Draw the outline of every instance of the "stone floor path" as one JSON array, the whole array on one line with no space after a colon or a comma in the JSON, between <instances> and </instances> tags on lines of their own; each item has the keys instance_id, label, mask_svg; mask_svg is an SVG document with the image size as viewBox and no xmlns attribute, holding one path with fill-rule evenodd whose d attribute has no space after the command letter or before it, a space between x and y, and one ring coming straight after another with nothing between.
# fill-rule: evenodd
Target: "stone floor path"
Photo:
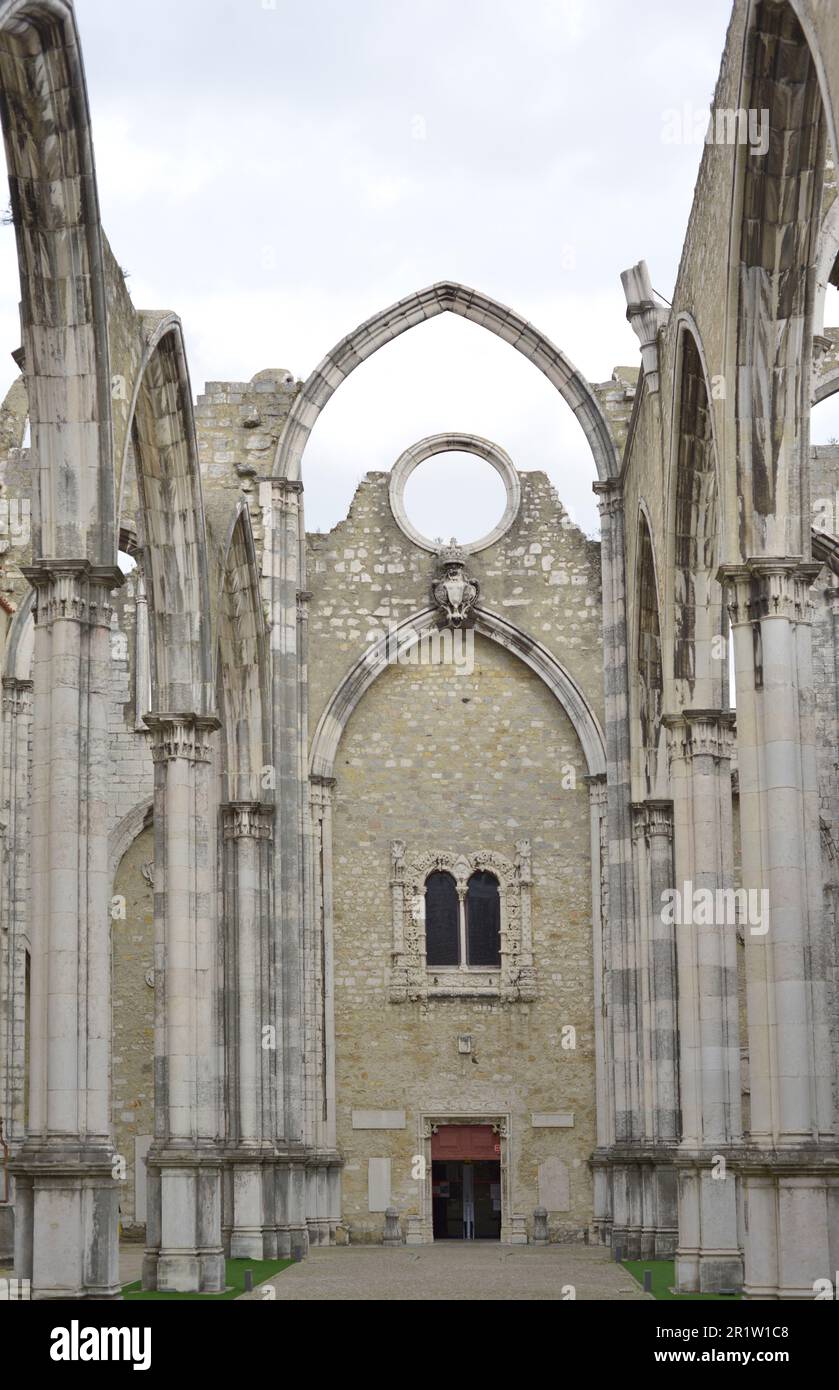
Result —
<instances>
[{"instance_id":1,"label":"stone floor path","mask_svg":"<svg viewBox=\"0 0 839 1390\"><path fill-rule=\"evenodd\" d=\"M315 1301L562 1300L563 1286L574 1285L577 1300L642 1300L648 1297L629 1273L611 1260L607 1250L565 1245L513 1247L490 1243L437 1242L433 1245L392 1249L370 1246L314 1248L305 1260L272 1279L277 1301ZM245 1299L261 1299L264 1295L257 1289Z\"/></svg>"}]
</instances>

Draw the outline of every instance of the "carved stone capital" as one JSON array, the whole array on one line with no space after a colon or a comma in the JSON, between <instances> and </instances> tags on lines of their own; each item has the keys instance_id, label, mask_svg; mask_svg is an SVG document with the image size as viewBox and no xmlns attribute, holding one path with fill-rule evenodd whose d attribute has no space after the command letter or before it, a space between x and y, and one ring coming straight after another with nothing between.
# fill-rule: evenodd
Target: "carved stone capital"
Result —
<instances>
[{"instance_id":1,"label":"carved stone capital","mask_svg":"<svg viewBox=\"0 0 839 1390\"><path fill-rule=\"evenodd\" d=\"M274 808L272 804L260 802L230 802L223 804L220 808L222 816L223 833L225 840L241 839L246 838L267 840L271 838L273 831Z\"/></svg>"},{"instance_id":2,"label":"carved stone capital","mask_svg":"<svg viewBox=\"0 0 839 1390\"><path fill-rule=\"evenodd\" d=\"M2 682L2 705L3 713L14 717L31 714L34 682L30 680L19 679L15 677L3 677Z\"/></svg>"},{"instance_id":3,"label":"carved stone capital","mask_svg":"<svg viewBox=\"0 0 839 1390\"><path fill-rule=\"evenodd\" d=\"M152 758L155 763L183 759L187 761L207 763L211 760L212 748L210 737L220 726L220 721L214 716L200 716L189 713L171 713L151 712L143 718L151 734L150 745Z\"/></svg>"},{"instance_id":4,"label":"carved stone capital","mask_svg":"<svg viewBox=\"0 0 839 1390\"><path fill-rule=\"evenodd\" d=\"M712 709L683 710L679 715L665 715L662 721L667 730L668 754L670 761L679 758L688 761L698 757L712 757L719 761L730 761L734 750L736 717L735 711Z\"/></svg>"},{"instance_id":5,"label":"carved stone capital","mask_svg":"<svg viewBox=\"0 0 839 1390\"><path fill-rule=\"evenodd\" d=\"M593 483L592 488L598 499L598 508L601 518L605 519L616 516L623 516L624 502L621 480L613 478Z\"/></svg>"},{"instance_id":6,"label":"carved stone capital","mask_svg":"<svg viewBox=\"0 0 839 1390\"><path fill-rule=\"evenodd\" d=\"M309 778L310 792L310 800L313 806L327 806L332 804L333 793L336 782L336 778L313 773Z\"/></svg>"},{"instance_id":7,"label":"carved stone capital","mask_svg":"<svg viewBox=\"0 0 839 1390\"><path fill-rule=\"evenodd\" d=\"M648 799L645 803L647 814L647 834L650 838L660 836L671 841L673 834L673 804L671 800L663 799Z\"/></svg>"},{"instance_id":8,"label":"carved stone capital","mask_svg":"<svg viewBox=\"0 0 839 1390\"><path fill-rule=\"evenodd\" d=\"M21 567L21 571L30 582L35 590L33 613L36 625L46 627L57 621L67 620L90 626L111 627L114 608L112 593L124 584L124 574L116 567L91 565L88 560L39 560L30 565Z\"/></svg>"},{"instance_id":9,"label":"carved stone capital","mask_svg":"<svg viewBox=\"0 0 839 1390\"><path fill-rule=\"evenodd\" d=\"M631 819L631 830L633 842L639 843L646 837L647 825L647 809L644 802L635 802L630 805Z\"/></svg>"},{"instance_id":10,"label":"carved stone capital","mask_svg":"<svg viewBox=\"0 0 839 1390\"><path fill-rule=\"evenodd\" d=\"M607 783L607 778L605 773L584 776L582 780L588 784L590 805L604 811L606 807L608 790Z\"/></svg>"},{"instance_id":11,"label":"carved stone capital","mask_svg":"<svg viewBox=\"0 0 839 1390\"><path fill-rule=\"evenodd\" d=\"M725 585L726 602L732 626L737 626L779 616L793 622L811 622L813 608L811 588L821 569L819 562L806 562L800 557L754 558L741 565L720 566L717 578Z\"/></svg>"}]
</instances>

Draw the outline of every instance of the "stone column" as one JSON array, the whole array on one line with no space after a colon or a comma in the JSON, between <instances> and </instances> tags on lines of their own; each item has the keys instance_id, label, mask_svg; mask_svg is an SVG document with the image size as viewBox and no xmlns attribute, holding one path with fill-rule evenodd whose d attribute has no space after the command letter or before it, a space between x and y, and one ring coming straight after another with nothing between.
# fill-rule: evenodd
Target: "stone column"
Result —
<instances>
[{"instance_id":1,"label":"stone column","mask_svg":"<svg viewBox=\"0 0 839 1390\"><path fill-rule=\"evenodd\" d=\"M673 885L672 826L672 801L650 799L633 805L642 931L643 1022L645 1093L645 1149L648 1161L643 1177L643 1218L641 1238L641 1258L675 1252L677 1235L676 1178L668 1148L674 1147L679 1135L677 996L675 927L661 912L665 894Z\"/></svg>"},{"instance_id":2,"label":"stone column","mask_svg":"<svg viewBox=\"0 0 839 1390\"><path fill-rule=\"evenodd\" d=\"M657 1148L674 1146L680 1138L681 1123L678 1066L678 982L675 926L665 922L661 907L666 891L673 886L673 803L667 800L648 799L646 803L646 840L648 853L651 918L651 1030L650 1049L653 1061L654 1095L651 1136ZM651 1187L655 1210L652 1258L673 1258L678 1242L677 1173L665 1152L655 1158Z\"/></svg>"},{"instance_id":3,"label":"stone column","mask_svg":"<svg viewBox=\"0 0 839 1390\"><path fill-rule=\"evenodd\" d=\"M2 1137L12 1157L25 1137L26 980L29 931L29 860L30 828L29 750L32 716L32 680L7 677L2 681L2 770L3 866L0 884L0 1115L3 1125ZM8 1173L6 1190L0 1174L0 1263L12 1264L14 1256L14 1180Z\"/></svg>"},{"instance_id":4,"label":"stone column","mask_svg":"<svg viewBox=\"0 0 839 1390\"><path fill-rule=\"evenodd\" d=\"M220 726L216 717L156 712L147 716L154 765L155 897L155 1139L148 1156L149 1190L148 1244L144 1266L144 1286L166 1291L218 1291L224 1288L224 1262L221 1237L220 1048L216 1003L218 989L214 818L211 805L211 734Z\"/></svg>"},{"instance_id":5,"label":"stone column","mask_svg":"<svg viewBox=\"0 0 839 1390\"><path fill-rule=\"evenodd\" d=\"M334 954L333 927L332 842L332 801L335 779L314 775L311 780L310 797L312 833L311 846L313 877L312 901L317 947L312 953L317 969L314 1008L316 1024L313 1031L317 1046L316 1064L313 1068L319 1105L315 1120L315 1138L320 1148L334 1152L336 1143L335 1084Z\"/></svg>"},{"instance_id":6,"label":"stone column","mask_svg":"<svg viewBox=\"0 0 839 1390\"><path fill-rule=\"evenodd\" d=\"M732 1168L718 1160L742 1138L736 942L737 922L733 900L733 836L731 802L731 763L734 715L728 710L685 710L679 715L665 717L674 805L676 899L666 915L674 922L678 971L679 1066L682 1130L679 1152L679 1243L676 1255L677 1283L682 1291L720 1292L741 1286L742 1264L738 1243L736 1181Z\"/></svg>"},{"instance_id":7,"label":"stone column","mask_svg":"<svg viewBox=\"0 0 839 1390\"><path fill-rule=\"evenodd\" d=\"M750 1298L813 1298L813 1280L834 1277L839 1246L839 1162L832 1109L830 1037L827 1006L828 956L823 908L811 660L811 606L809 589L821 567L794 558L758 559L724 570L735 645L743 884L750 897L745 943L751 1106L749 1153L743 1166L745 1220L745 1297Z\"/></svg>"},{"instance_id":8,"label":"stone column","mask_svg":"<svg viewBox=\"0 0 839 1390\"><path fill-rule=\"evenodd\" d=\"M135 714L135 729L146 731L144 716L149 711L151 683L150 662L150 638L148 601L145 578L142 567L138 566L136 573L135 601L134 686Z\"/></svg>"},{"instance_id":9,"label":"stone column","mask_svg":"<svg viewBox=\"0 0 839 1390\"><path fill-rule=\"evenodd\" d=\"M111 593L123 582L119 571L80 560L41 561L23 570L36 589L35 626L30 922L31 926L30 1094L27 1136L13 1164L17 1190L15 1273L31 1280L34 1299L119 1298L120 1290L117 1254L118 1184L114 1179L111 1115L111 1063L110 920L108 908L108 803Z\"/></svg>"},{"instance_id":10,"label":"stone column","mask_svg":"<svg viewBox=\"0 0 839 1390\"><path fill-rule=\"evenodd\" d=\"M603 626L607 772L608 876L609 921L608 932L609 1006L614 1114L614 1144L623 1166L643 1137L643 1083L641 1049L641 1015L638 924L632 849L631 788L626 599L624 505L619 481L615 479L593 485L600 500L603 589ZM640 1169L631 1161L615 1184L612 1238L626 1249L632 1212L639 1206L633 1191L641 1182Z\"/></svg>"},{"instance_id":11,"label":"stone column","mask_svg":"<svg viewBox=\"0 0 839 1390\"><path fill-rule=\"evenodd\" d=\"M592 1224L601 1240L606 1241L611 1230L613 1209L611 1175L607 1153L614 1142L614 1109L612 1053L608 1003L610 991L609 952L607 801L606 775L602 774L585 778L589 788L591 831L591 852L595 1026L596 1148L592 1163L594 1195Z\"/></svg>"},{"instance_id":12,"label":"stone column","mask_svg":"<svg viewBox=\"0 0 839 1390\"><path fill-rule=\"evenodd\" d=\"M273 860L276 949L280 972L281 998L278 1002L282 1030L283 1096L280 1137L292 1147L306 1142L305 1009L304 970L305 895L304 842L306 807L306 752L304 736L305 636L302 613L304 580L302 525L302 482L273 477L259 484L265 539L263 558L263 595L269 613L272 705L272 739L277 815ZM296 1175L291 1185L296 1194Z\"/></svg>"},{"instance_id":13,"label":"stone column","mask_svg":"<svg viewBox=\"0 0 839 1390\"><path fill-rule=\"evenodd\" d=\"M271 924L268 882L274 807L266 803L232 802L221 807L225 857L225 984L228 1043L228 1107L231 1143L225 1156L232 1167L232 1225L229 1250L232 1258L266 1259L277 1256L276 1217L270 1201L274 1190L265 1169L273 1163L276 1122L274 1094L277 1021L271 1012Z\"/></svg>"}]
</instances>

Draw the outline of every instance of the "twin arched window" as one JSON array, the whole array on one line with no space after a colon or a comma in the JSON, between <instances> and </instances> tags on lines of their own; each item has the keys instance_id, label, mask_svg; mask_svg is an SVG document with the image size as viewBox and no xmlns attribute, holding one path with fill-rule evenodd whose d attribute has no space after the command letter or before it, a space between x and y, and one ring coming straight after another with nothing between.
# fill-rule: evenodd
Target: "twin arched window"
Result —
<instances>
[{"instance_id":1,"label":"twin arched window","mask_svg":"<svg viewBox=\"0 0 839 1390\"><path fill-rule=\"evenodd\" d=\"M469 879L465 893L461 898L453 875L445 871L435 871L428 876L425 887L426 962L428 966L472 966L499 967L501 963L500 952L500 898L498 879L487 871L475 871Z\"/></svg>"}]
</instances>

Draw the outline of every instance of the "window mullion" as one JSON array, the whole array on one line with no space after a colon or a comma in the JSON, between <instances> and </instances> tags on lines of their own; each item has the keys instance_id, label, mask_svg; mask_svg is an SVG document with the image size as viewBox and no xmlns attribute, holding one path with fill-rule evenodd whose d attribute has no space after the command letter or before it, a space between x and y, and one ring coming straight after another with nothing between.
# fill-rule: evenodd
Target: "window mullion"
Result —
<instances>
[{"instance_id":1,"label":"window mullion","mask_svg":"<svg viewBox=\"0 0 839 1390\"><path fill-rule=\"evenodd\" d=\"M460 969L465 970L468 966L467 956L466 917L466 908L465 893L462 889L458 891L459 907L460 954Z\"/></svg>"}]
</instances>

